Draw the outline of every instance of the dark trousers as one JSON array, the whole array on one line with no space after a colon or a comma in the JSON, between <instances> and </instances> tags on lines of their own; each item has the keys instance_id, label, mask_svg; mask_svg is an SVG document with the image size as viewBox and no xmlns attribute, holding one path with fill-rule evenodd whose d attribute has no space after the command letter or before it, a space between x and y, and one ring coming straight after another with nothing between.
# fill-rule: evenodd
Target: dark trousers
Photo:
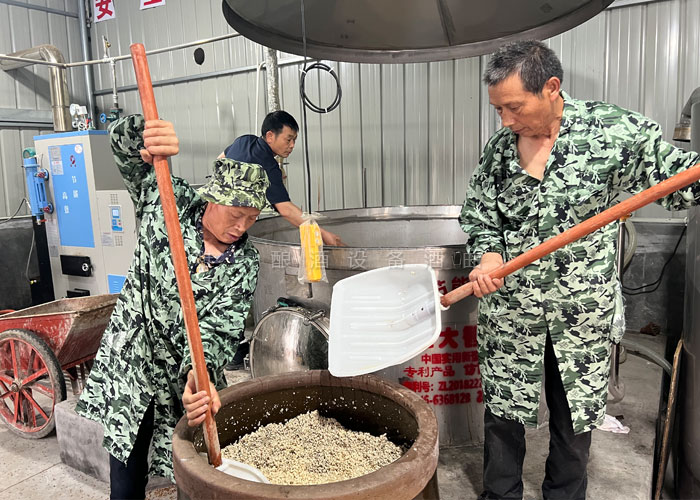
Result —
<instances>
[{"instance_id":1,"label":"dark trousers","mask_svg":"<svg viewBox=\"0 0 700 500\"><path fill-rule=\"evenodd\" d=\"M571 417L564 389L557 366L557 362L549 334L547 336L544 359L545 379L545 393L550 415L549 419L550 443L542 491L545 500L584 500L586 495L587 477L586 471L591 440L591 432L574 435ZM487 409L485 413L484 476L484 492L480 498L511 500L523 498L522 468L526 449L524 426L517 422L496 416Z\"/></svg>"},{"instance_id":2,"label":"dark trousers","mask_svg":"<svg viewBox=\"0 0 700 500\"><path fill-rule=\"evenodd\" d=\"M144 499L146 487L148 480L148 460L150 444L153 436L154 424L154 405L153 400L147 409L141 422L133 449L126 464L110 455L110 500L121 500Z\"/></svg>"}]
</instances>

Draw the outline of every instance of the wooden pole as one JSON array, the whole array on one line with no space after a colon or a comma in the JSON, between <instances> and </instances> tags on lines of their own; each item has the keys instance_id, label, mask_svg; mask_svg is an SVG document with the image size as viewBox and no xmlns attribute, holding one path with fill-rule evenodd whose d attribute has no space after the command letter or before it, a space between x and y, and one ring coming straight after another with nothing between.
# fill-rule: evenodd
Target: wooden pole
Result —
<instances>
[{"instance_id":1,"label":"wooden pole","mask_svg":"<svg viewBox=\"0 0 700 500\"><path fill-rule=\"evenodd\" d=\"M684 171L677 174L619 203L529 250L505 263L499 268L489 273L491 278L502 278L524 267L562 247L624 216L665 196L699 180L700 176L700 163ZM470 282L440 297L443 306L447 307L473 294L473 286Z\"/></svg>"},{"instance_id":2,"label":"wooden pole","mask_svg":"<svg viewBox=\"0 0 700 500\"><path fill-rule=\"evenodd\" d=\"M167 159L156 156L153 161L172 257L196 382L197 391L206 391L210 399L209 378L205 360L187 260ZM143 113L146 120L157 120L158 116L145 49L142 44L132 44L130 47ZM216 424L208 408L204 425L204 436L210 463L215 466L221 465L221 453Z\"/></svg>"},{"instance_id":3,"label":"wooden pole","mask_svg":"<svg viewBox=\"0 0 700 500\"><path fill-rule=\"evenodd\" d=\"M678 381L680 370L680 366L683 348L683 342L681 338L678 343L674 356L668 399L666 410L658 470L657 475L654 499L659 500L661 499L664 482L670 451L670 444L675 416L678 388Z\"/></svg>"}]
</instances>

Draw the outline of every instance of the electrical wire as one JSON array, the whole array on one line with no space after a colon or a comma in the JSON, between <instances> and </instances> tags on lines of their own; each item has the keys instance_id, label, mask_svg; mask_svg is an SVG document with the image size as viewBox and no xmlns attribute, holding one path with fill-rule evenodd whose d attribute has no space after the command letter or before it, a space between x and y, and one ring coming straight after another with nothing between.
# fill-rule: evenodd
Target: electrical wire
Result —
<instances>
[{"instance_id":1,"label":"electrical wire","mask_svg":"<svg viewBox=\"0 0 700 500\"><path fill-rule=\"evenodd\" d=\"M33 227L32 234L32 240L29 251L25 268L25 278L29 283L30 279L28 275L28 274L31 258L35 243L35 231Z\"/></svg>"},{"instance_id":2,"label":"electrical wire","mask_svg":"<svg viewBox=\"0 0 700 500\"><path fill-rule=\"evenodd\" d=\"M342 89L337 75L331 67L324 63L317 62L309 66L305 66L301 74L300 87L300 95L305 106L317 113L324 114L334 110L339 106L342 96ZM305 86L305 79L310 70L326 71L332 76L335 81L336 87L336 95L332 103L328 106L324 108L315 104L311 101L306 93Z\"/></svg>"},{"instance_id":3,"label":"electrical wire","mask_svg":"<svg viewBox=\"0 0 700 500\"><path fill-rule=\"evenodd\" d=\"M303 48L304 54L304 66L301 72L300 83L300 95L303 105L303 125L306 168L307 208L308 212L312 212L311 197L311 174L309 162L308 130L307 121L307 108L319 114L325 114L331 112L339 106L342 96L342 89L337 75L331 67L321 62L317 62L309 66L308 62L306 36L305 15L304 0L300 0L301 12L301 21ZM332 76L336 84L336 95L331 104L325 108L313 103L306 93L305 82L306 77L310 70L326 71Z\"/></svg>"},{"instance_id":4,"label":"electrical wire","mask_svg":"<svg viewBox=\"0 0 700 500\"><path fill-rule=\"evenodd\" d=\"M34 248L35 242L35 234L33 229L32 231L32 239L26 263L25 270L25 279L29 280L28 272L32 253ZM14 214L6 220L0 221L0 225L6 223L14 219L18 214L22 208L23 204L27 203L27 207L31 210L31 208L27 199L23 198L20 202L20 204Z\"/></svg>"},{"instance_id":5,"label":"electrical wire","mask_svg":"<svg viewBox=\"0 0 700 500\"><path fill-rule=\"evenodd\" d=\"M306 106L304 103L302 107L302 112L304 135L305 162L306 182L307 212L312 213L311 198L311 175L309 161L308 132L307 121ZM305 27L305 15L304 0L300 0L303 48L304 54L304 69L306 69L307 63L306 30ZM302 104L303 102L303 96L302 98Z\"/></svg>"},{"instance_id":6,"label":"electrical wire","mask_svg":"<svg viewBox=\"0 0 700 500\"><path fill-rule=\"evenodd\" d=\"M666 268L676 254L682 240L686 232L687 227L684 227L672 253L664 264L658 279L653 282L637 287L627 287L623 285L623 294L630 296L639 295L653 292L657 290L663 278ZM645 288L654 287L653 289L645 290Z\"/></svg>"},{"instance_id":7,"label":"electrical wire","mask_svg":"<svg viewBox=\"0 0 700 500\"><path fill-rule=\"evenodd\" d=\"M307 122L306 106L303 106L303 133L304 137L305 161L306 184L307 212L310 213L312 212L311 198L311 175L309 161L308 131Z\"/></svg>"},{"instance_id":8,"label":"electrical wire","mask_svg":"<svg viewBox=\"0 0 700 500\"><path fill-rule=\"evenodd\" d=\"M25 202L29 208L29 204L25 197L20 202L19 206L13 215L6 219L7 220L0 221L0 225L8 222L14 219L18 214L22 208L22 207Z\"/></svg>"}]
</instances>

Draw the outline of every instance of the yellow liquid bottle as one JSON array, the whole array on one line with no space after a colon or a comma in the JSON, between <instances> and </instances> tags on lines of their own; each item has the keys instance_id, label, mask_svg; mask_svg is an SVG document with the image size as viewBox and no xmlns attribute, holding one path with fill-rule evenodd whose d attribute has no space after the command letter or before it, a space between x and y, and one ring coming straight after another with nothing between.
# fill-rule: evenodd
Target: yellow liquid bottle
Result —
<instances>
[{"instance_id":1,"label":"yellow liquid bottle","mask_svg":"<svg viewBox=\"0 0 700 500\"><path fill-rule=\"evenodd\" d=\"M304 253L306 277L309 282L319 282L322 278L322 266L320 251L320 246L322 240L319 226L315 223L305 223L299 226L300 232L300 238L302 249Z\"/></svg>"}]
</instances>

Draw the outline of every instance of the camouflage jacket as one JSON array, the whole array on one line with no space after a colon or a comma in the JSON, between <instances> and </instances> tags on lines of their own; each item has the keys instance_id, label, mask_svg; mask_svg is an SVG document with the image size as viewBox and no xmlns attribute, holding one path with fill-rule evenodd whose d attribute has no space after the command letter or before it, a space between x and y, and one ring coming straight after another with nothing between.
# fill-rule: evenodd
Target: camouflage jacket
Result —
<instances>
[{"instance_id":1,"label":"camouflage jacket","mask_svg":"<svg viewBox=\"0 0 700 500\"><path fill-rule=\"evenodd\" d=\"M136 216L140 218L138 241L128 276L107 328L88 381L76 408L78 413L104 426L104 447L119 460L126 462L131 452L144 413L152 399L155 406L155 422L150 461L150 473L172 478L171 438L174 427L184 412L181 397L191 362L162 209L153 167L143 163L138 150L142 148L143 119L139 116L130 116L115 122L111 128L110 137L116 162L135 204ZM248 241L236 249L234 263L223 263L207 271L195 274L195 268L203 247L201 235L196 226L206 204L184 180L172 177L173 186L188 260L206 360L214 384L220 389L226 386L222 368L234 355L254 293L259 265L258 253Z\"/></svg>"},{"instance_id":2,"label":"camouflage jacket","mask_svg":"<svg viewBox=\"0 0 700 500\"><path fill-rule=\"evenodd\" d=\"M536 424L543 373L543 359L547 329L551 336L576 433L588 431L603 422L606 404L611 345L620 340L624 331L622 296L615 264L617 224L610 224L508 276L502 289L479 300L479 353L486 405L494 414L530 425ZM467 251L478 257L487 252L497 252L508 260L615 204L622 192L637 193L699 162L698 154L685 152L664 141L658 124L643 116L606 103L575 100L563 93L564 107L559 134L546 165L542 182L520 168L515 134L507 128L500 129L486 145L478 167L470 181L460 218L462 228L468 236ZM700 202L700 185L694 185L661 199L660 204L669 209L683 209Z\"/></svg>"}]
</instances>

